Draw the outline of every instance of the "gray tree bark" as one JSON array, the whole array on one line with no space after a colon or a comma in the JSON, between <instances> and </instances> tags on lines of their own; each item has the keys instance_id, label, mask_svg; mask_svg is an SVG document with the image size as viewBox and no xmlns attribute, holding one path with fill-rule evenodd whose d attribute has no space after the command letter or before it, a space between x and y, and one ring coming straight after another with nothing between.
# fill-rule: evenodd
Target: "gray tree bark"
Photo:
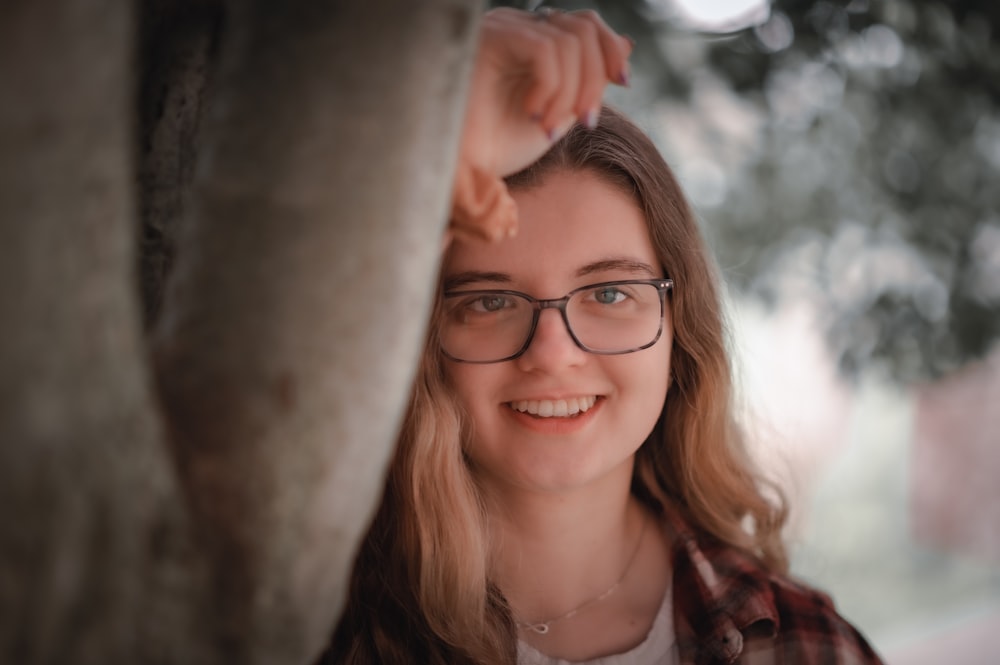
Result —
<instances>
[{"instance_id":1,"label":"gray tree bark","mask_svg":"<svg viewBox=\"0 0 1000 665\"><path fill-rule=\"evenodd\" d=\"M178 237L178 258L159 329L159 374L183 479L217 568L219 615L227 619L225 649L241 662L273 663L300 644L308 648L292 660L299 662L325 640L340 608L354 550L376 502L423 335L436 272L477 10L459 1L432 2L251 2L232 9L196 187L194 213Z\"/></svg>"},{"instance_id":2,"label":"gray tree bark","mask_svg":"<svg viewBox=\"0 0 1000 665\"><path fill-rule=\"evenodd\" d=\"M304 663L318 655L342 608L351 561L376 503L421 344L434 284L480 3L460 0L232 3L223 26L219 66L212 77L210 112L203 118L180 102L176 123L163 122L137 168L134 19L128 2L66 0L0 5L0 441L0 660L22 663L186 662ZM156 362L150 367L137 286L136 171L142 184L141 210L176 241L176 266L154 334ZM190 71L169 85L180 98L203 102L205 44L195 39L186 53ZM184 141L197 136L197 163L173 153L172 127Z\"/></svg>"},{"instance_id":3,"label":"gray tree bark","mask_svg":"<svg viewBox=\"0 0 1000 665\"><path fill-rule=\"evenodd\" d=\"M129 3L107 0L100 2L6 3L0 6L0 261L0 615L0 660L12 663L125 663L158 647L159 622L176 633L196 627L198 557L192 552L152 393L141 328L135 276L133 172L132 15Z\"/></svg>"}]
</instances>

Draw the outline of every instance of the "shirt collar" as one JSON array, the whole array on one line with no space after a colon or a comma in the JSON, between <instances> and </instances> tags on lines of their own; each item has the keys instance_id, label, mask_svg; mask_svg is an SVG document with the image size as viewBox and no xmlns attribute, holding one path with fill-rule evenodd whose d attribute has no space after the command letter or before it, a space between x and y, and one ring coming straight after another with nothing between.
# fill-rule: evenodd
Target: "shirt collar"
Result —
<instances>
[{"instance_id":1,"label":"shirt collar","mask_svg":"<svg viewBox=\"0 0 1000 665\"><path fill-rule=\"evenodd\" d=\"M675 625L682 662L734 662L742 652L744 633L774 637L779 627L779 619L768 571L751 555L704 534L698 534L675 511L667 510L667 525L673 532L672 564Z\"/></svg>"}]
</instances>

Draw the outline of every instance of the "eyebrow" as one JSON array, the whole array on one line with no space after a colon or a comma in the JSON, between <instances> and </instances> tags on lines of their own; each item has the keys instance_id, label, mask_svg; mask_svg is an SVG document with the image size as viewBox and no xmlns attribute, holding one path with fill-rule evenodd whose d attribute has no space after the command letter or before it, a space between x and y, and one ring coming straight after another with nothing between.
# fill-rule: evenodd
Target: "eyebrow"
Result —
<instances>
[{"instance_id":1,"label":"eyebrow","mask_svg":"<svg viewBox=\"0 0 1000 665\"><path fill-rule=\"evenodd\" d=\"M598 273L616 271L651 277L655 278L660 273L647 263L633 259L616 257L597 261L584 265L575 272L579 278ZM500 272L486 271L462 271L446 277L443 281L444 291L452 291L470 284L481 283L510 284L514 281L510 274Z\"/></svg>"},{"instance_id":2,"label":"eyebrow","mask_svg":"<svg viewBox=\"0 0 1000 665\"><path fill-rule=\"evenodd\" d=\"M443 280L443 285L444 291L451 291L464 286L474 283L487 282L505 284L510 284L513 280L509 274L497 272L471 271L463 271L447 277Z\"/></svg>"},{"instance_id":3,"label":"eyebrow","mask_svg":"<svg viewBox=\"0 0 1000 665\"><path fill-rule=\"evenodd\" d=\"M651 266L644 262L628 258L618 258L616 257L593 262L582 267L577 271L577 275L582 277L596 273L615 271L632 273L638 275L644 275L655 278L659 273Z\"/></svg>"}]
</instances>

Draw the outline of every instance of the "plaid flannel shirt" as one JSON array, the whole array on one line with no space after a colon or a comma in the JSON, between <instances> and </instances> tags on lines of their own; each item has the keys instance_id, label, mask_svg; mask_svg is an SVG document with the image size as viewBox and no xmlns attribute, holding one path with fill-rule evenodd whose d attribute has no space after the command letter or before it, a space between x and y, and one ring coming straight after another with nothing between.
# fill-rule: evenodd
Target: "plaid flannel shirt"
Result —
<instances>
[{"instance_id":1,"label":"plaid flannel shirt","mask_svg":"<svg viewBox=\"0 0 1000 665\"><path fill-rule=\"evenodd\" d=\"M736 663L750 665L879 665L883 663L859 631L838 614L829 596L770 571L748 554L703 535L697 535L678 515L668 515L667 521L675 536L673 554L673 608L677 643L681 665L716 665Z\"/></svg>"}]
</instances>

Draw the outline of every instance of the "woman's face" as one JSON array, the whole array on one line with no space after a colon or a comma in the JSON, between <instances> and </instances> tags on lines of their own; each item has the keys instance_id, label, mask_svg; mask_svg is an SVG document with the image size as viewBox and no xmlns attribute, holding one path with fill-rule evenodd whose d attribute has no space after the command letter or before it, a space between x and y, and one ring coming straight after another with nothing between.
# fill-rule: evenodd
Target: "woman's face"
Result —
<instances>
[{"instance_id":1,"label":"woman's face","mask_svg":"<svg viewBox=\"0 0 1000 665\"><path fill-rule=\"evenodd\" d=\"M529 348L517 359L490 364L469 364L447 360L445 369L457 397L472 421L472 434L465 446L477 477L488 486L548 491L566 491L614 479L629 482L634 454L654 426L662 408L668 387L673 327L667 312L659 340L648 349L621 355L597 355L581 350L573 341L558 310L543 309ZM581 286L615 280L663 278L641 211L630 197L589 171L559 171L547 175L541 185L512 193L519 209L520 225L518 236L497 243L455 242L445 258L444 273L446 290L504 289L522 292L539 299L556 299ZM593 406L574 415L557 415L564 401L568 412Z\"/></svg>"}]
</instances>

